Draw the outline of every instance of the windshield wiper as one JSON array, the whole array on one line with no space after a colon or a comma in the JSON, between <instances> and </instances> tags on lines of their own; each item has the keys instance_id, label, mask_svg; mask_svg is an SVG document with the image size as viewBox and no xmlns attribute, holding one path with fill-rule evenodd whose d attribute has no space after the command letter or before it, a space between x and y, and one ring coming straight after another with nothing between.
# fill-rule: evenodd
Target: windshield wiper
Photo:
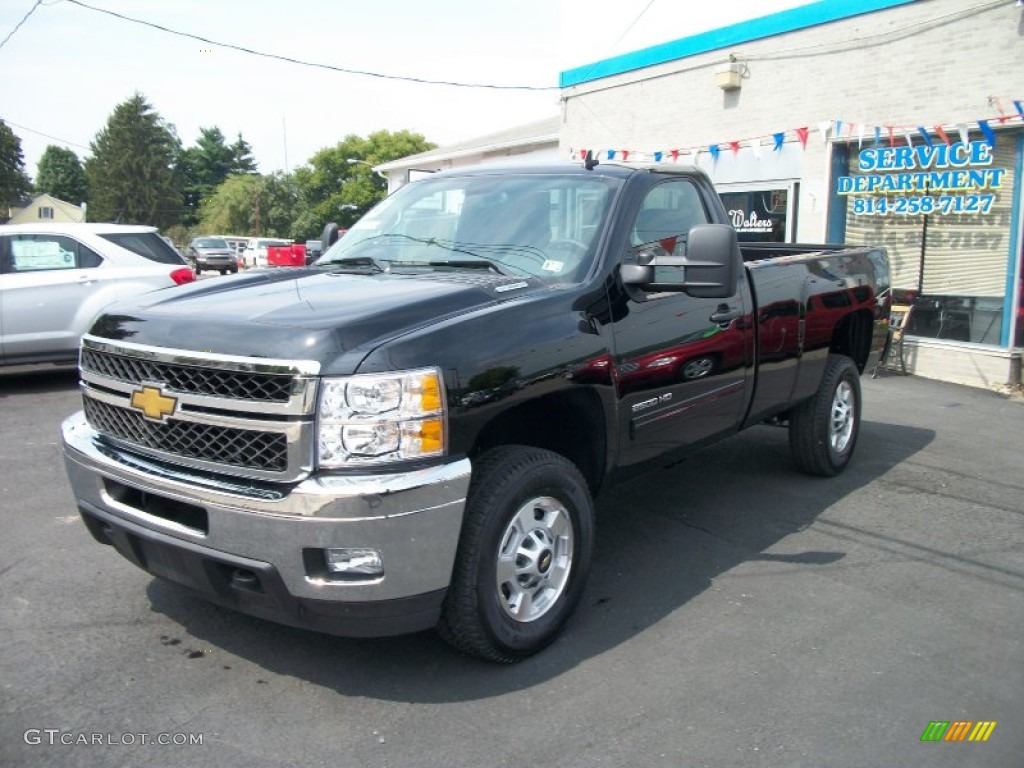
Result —
<instances>
[{"instance_id":1,"label":"windshield wiper","mask_svg":"<svg viewBox=\"0 0 1024 768\"><path fill-rule=\"evenodd\" d=\"M485 259L446 259L444 260L433 260L424 263L428 266L435 267L450 267L458 269L480 269L492 271L501 275L507 275L507 273L501 269L494 263Z\"/></svg>"},{"instance_id":2,"label":"windshield wiper","mask_svg":"<svg viewBox=\"0 0 1024 768\"><path fill-rule=\"evenodd\" d=\"M342 269L335 269L335 271L342 272L368 273L370 274L385 273L390 271L390 266L388 262L380 261L368 256L358 256L317 262L316 266L342 267Z\"/></svg>"}]
</instances>

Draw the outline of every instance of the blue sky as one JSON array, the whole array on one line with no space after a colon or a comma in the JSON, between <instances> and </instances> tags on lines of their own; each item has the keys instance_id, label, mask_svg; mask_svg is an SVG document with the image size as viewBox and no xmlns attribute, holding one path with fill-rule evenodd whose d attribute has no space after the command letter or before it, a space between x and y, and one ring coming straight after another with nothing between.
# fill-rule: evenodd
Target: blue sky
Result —
<instances>
[{"instance_id":1,"label":"blue sky","mask_svg":"<svg viewBox=\"0 0 1024 768\"><path fill-rule=\"evenodd\" d=\"M44 0L0 50L0 114L21 139L28 173L34 177L38 158L49 143L60 144L85 157L90 142L117 104L139 90L190 146L202 127L218 126L230 140L240 131L253 148L262 173L293 168L350 133L365 135L375 130L413 130L442 145L558 114L558 72L625 52L804 4L807 0L725 0L696 4L674 0L515 0L498 4L471 0L359 0L246 0L81 0L87 4L214 40L288 57L366 71L445 81L552 87L549 91L484 90L408 83L326 71L257 57L134 24L61 0ZM36 0L1 0L0 40L7 36Z\"/></svg>"}]
</instances>

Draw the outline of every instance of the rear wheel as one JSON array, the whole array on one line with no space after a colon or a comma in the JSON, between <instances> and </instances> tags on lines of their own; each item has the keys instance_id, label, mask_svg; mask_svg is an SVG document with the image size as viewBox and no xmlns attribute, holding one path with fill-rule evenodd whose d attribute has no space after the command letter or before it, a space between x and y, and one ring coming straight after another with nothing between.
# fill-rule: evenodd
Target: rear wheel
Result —
<instances>
[{"instance_id":1,"label":"rear wheel","mask_svg":"<svg viewBox=\"0 0 1024 768\"><path fill-rule=\"evenodd\" d=\"M852 457L859 431L861 408L861 393L858 369L850 358L834 354L829 356L824 374L815 395L795 408L790 416L789 429L790 443L793 456L800 469L810 474L833 477L843 471Z\"/></svg>"},{"instance_id":2,"label":"rear wheel","mask_svg":"<svg viewBox=\"0 0 1024 768\"><path fill-rule=\"evenodd\" d=\"M195 267L195 272L197 275L201 274L202 270L202 269L197 263Z\"/></svg>"},{"instance_id":3,"label":"rear wheel","mask_svg":"<svg viewBox=\"0 0 1024 768\"><path fill-rule=\"evenodd\" d=\"M438 629L443 638L461 651L492 661L515 662L538 652L555 638L581 595L591 558L594 538L593 505L585 480L573 463L550 451L524 446L506 446L485 453L475 465L455 567Z\"/></svg>"}]
</instances>

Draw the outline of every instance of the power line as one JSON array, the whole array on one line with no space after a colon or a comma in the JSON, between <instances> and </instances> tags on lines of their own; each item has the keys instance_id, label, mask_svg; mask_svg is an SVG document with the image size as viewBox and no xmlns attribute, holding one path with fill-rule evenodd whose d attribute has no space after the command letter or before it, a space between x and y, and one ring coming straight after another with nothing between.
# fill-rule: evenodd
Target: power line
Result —
<instances>
[{"instance_id":1,"label":"power line","mask_svg":"<svg viewBox=\"0 0 1024 768\"><path fill-rule=\"evenodd\" d=\"M287 56L260 51L233 44L210 39L104 9L89 5L79 0L64 0L83 8L179 36L252 55L313 68L317 68L342 73L391 80L433 85L481 89L531 91L539 92L559 90L559 86L501 85L481 83L471 83L437 80L399 75L394 75L342 67L321 63L302 60Z\"/></svg>"},{"instance_id":2,"label":"power line","mask_svg":"<svg viewBox=\"0 0 1024 768\"><path fill-rule=\"evenodd\" d=\"M22 25L42 3L42 0L37 0L32 7L25 15L15 26L12 30L4 39L0 44L0 50L18 30Z\"/></svg>"},{"instance_id":3,"label":"power line","mask_svg":"<svg viewBox=\"0 0 1024 768\"><path fill-rule=\"evenodd\" d=\"M0 117L6 124L37 135L45 137L64 144L80 148L87 151L91 151L91 147L86 146L57 137L36 130L13 122L5 118Z\"/></svg>"}]
</instances>

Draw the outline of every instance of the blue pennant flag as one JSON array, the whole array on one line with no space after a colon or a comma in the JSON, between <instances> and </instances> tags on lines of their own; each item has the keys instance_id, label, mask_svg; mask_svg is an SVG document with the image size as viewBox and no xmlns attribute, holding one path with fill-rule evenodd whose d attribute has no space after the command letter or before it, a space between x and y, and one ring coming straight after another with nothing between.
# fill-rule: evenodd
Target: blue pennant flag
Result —
<instances>
[{"instance_id":1,"label":"blue pennant flag","mask_svg":"<svg viewBox=\"0 0 1024 768\"><path fill-rule=\"evenodd\" d=\"M978 124L988 143L994 150L996 141L995 133L986 120L979 120Z\"/></svg>"}]
</instances>

